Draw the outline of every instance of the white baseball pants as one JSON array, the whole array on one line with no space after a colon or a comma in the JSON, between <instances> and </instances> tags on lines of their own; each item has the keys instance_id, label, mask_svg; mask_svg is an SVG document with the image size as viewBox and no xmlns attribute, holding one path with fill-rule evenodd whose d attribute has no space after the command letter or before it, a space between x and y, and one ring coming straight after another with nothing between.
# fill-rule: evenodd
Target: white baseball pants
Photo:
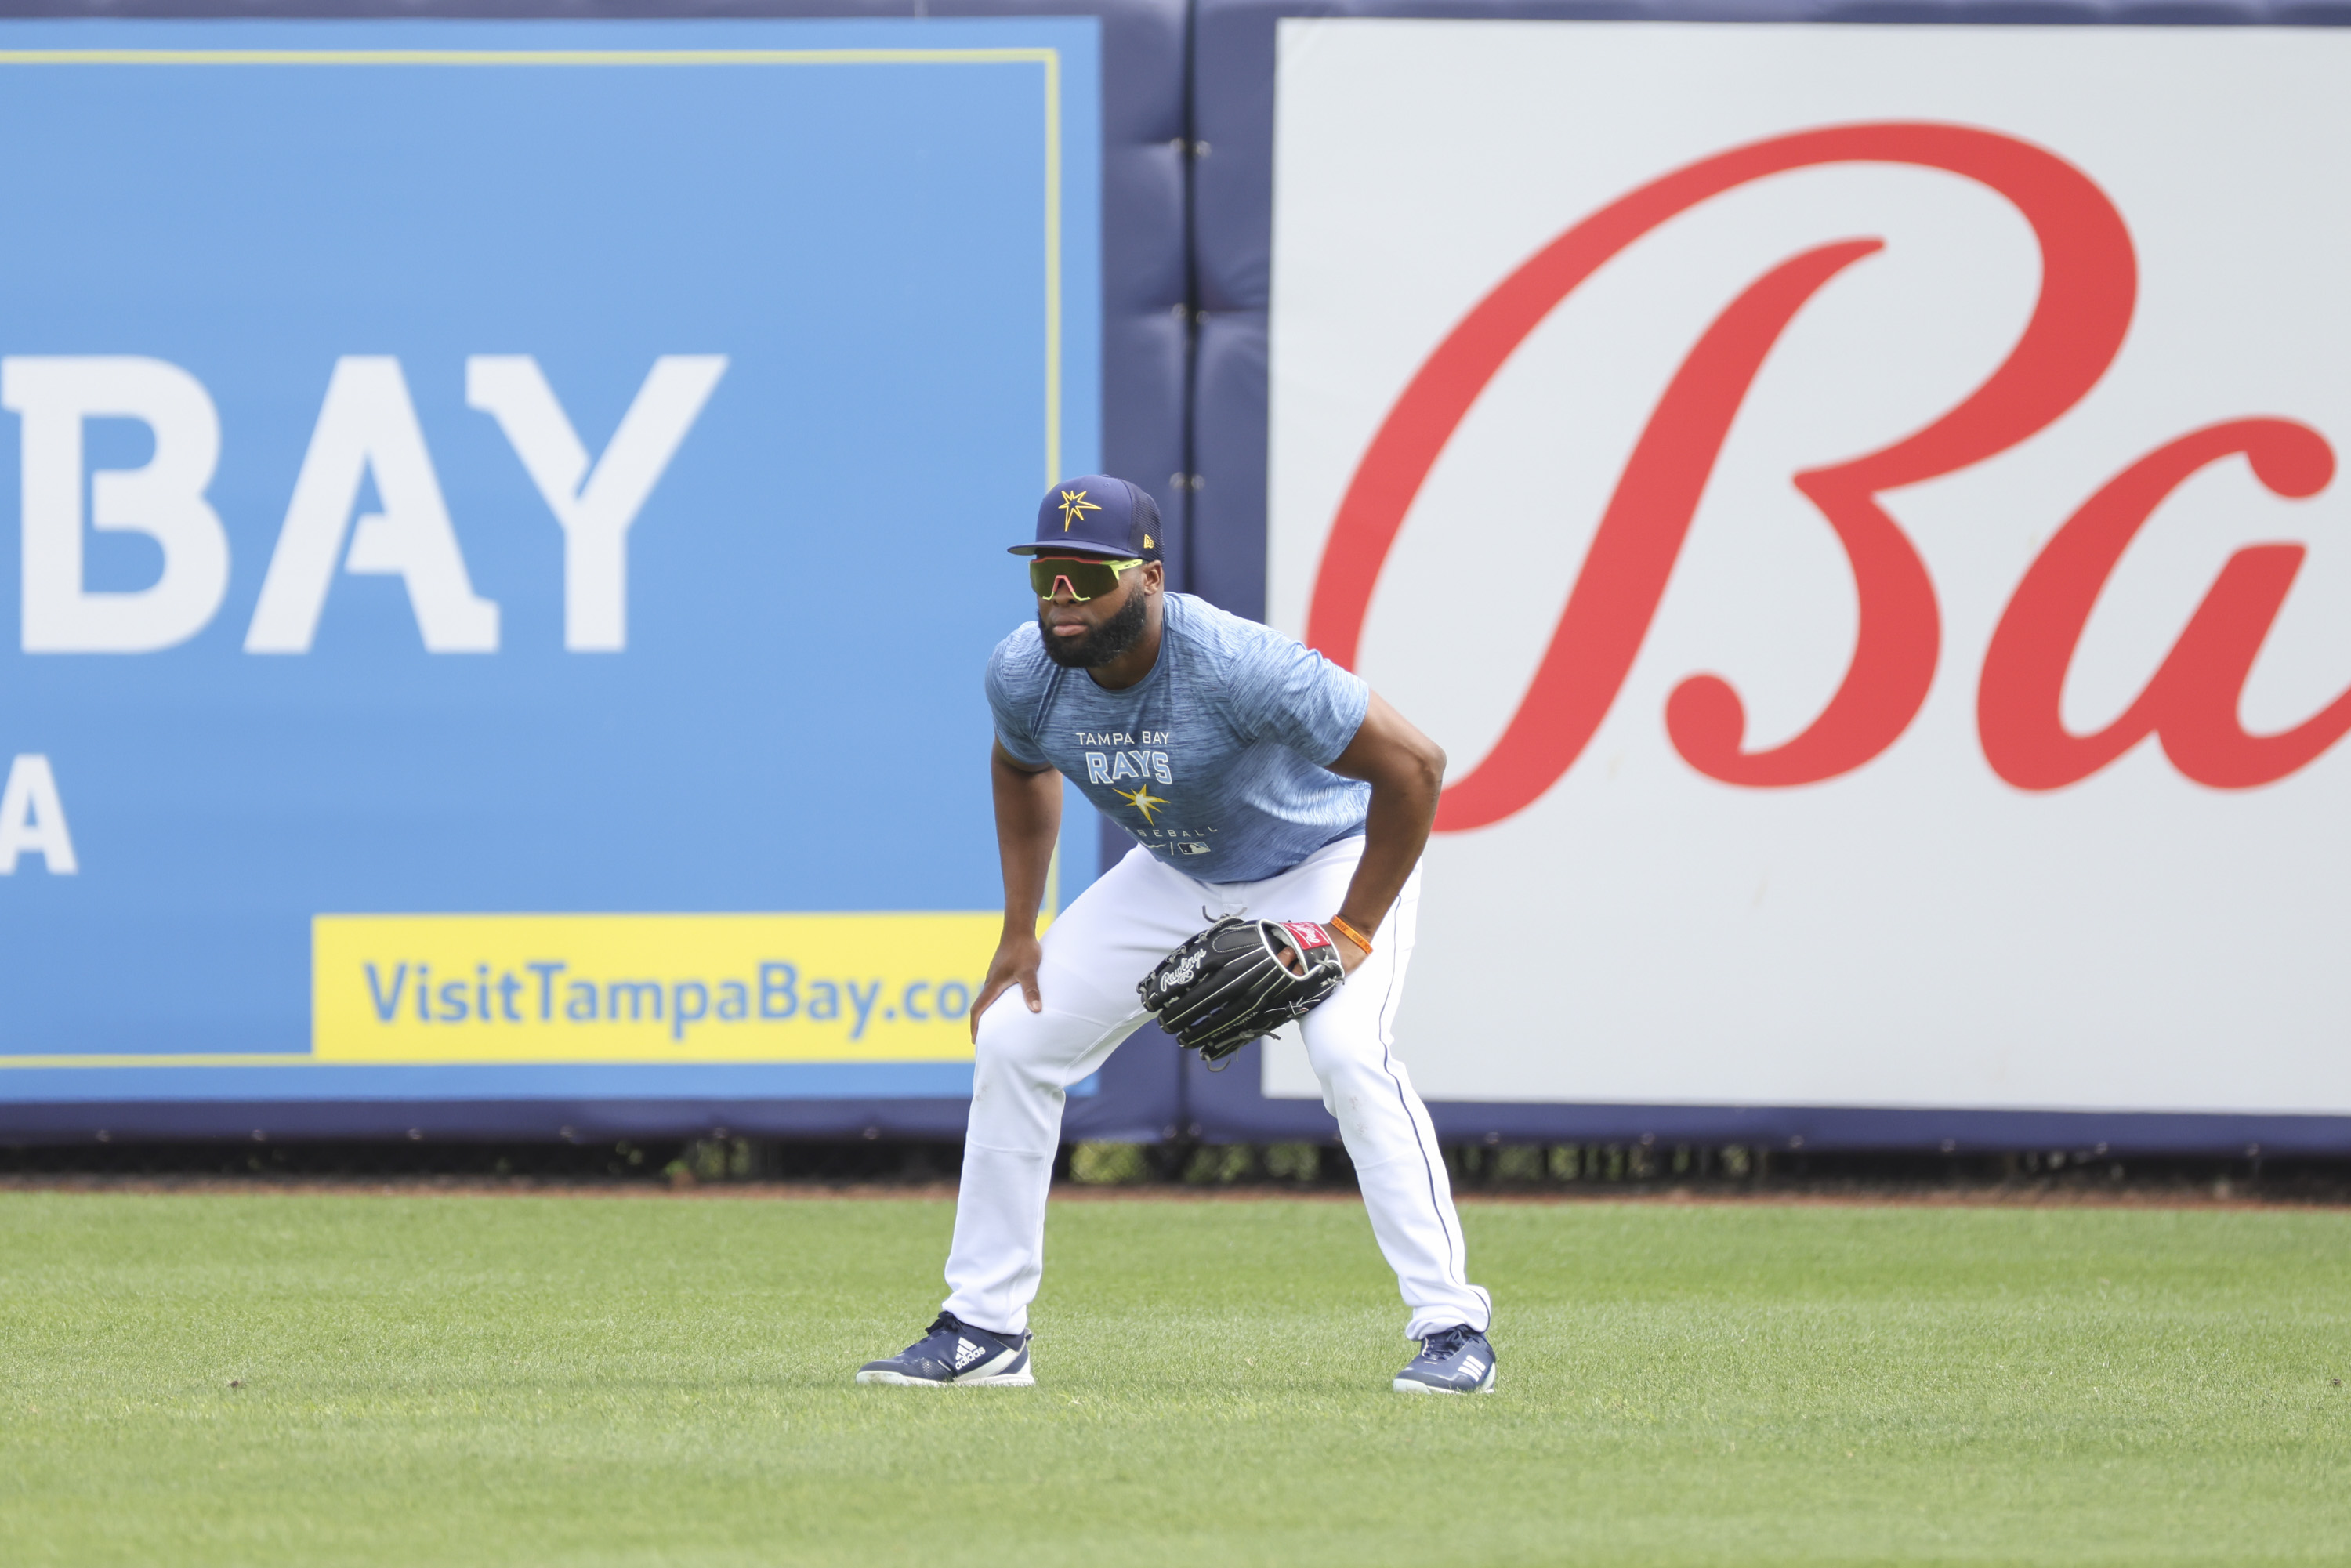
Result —
<instances>
[{"instance_id":1,"label":"white baseball pants","mask_svg":"<svg viewBox=\"0 0 2351 1568\"><path fill-rule=\"evenodd\" d=\"M1002 994L980 1019L973 1093L955 1231L946 1270L948 1312L976 1326L1008 1334L1022 1333L1041 1276L1046 1204L1068 1086L1092 1072L1145 1019L1135 985L1165 954L1214 918L1229 913L1264 919L1323 921L1339 907L1364 845L1360 836L1328 846L1288 872L1257 883L1198 883L1137 846L1078 898L1047 930L1039 977L1043 1011L1031 1014L1017 987ZM1405 1335L1416 1339L1453 1324L1489 1327L1491 1298L1466 1279L1464 1244L1439 1149L1424 1105L1392 1052L1393 1021L1414 939L1419 882L1417 868L1374 938L1375 952L1301 1023L1306 1049L1354 1166L1376 1239L1411 1313Z\"/></svg>"}]
</instances>

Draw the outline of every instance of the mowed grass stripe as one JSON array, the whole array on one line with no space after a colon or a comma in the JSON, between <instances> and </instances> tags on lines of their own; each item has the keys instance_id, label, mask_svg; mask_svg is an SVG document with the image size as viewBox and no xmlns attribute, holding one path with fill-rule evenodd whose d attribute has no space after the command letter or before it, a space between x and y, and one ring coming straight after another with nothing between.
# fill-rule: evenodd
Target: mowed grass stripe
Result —
<instances>
[{"instance_id":1,"label":"mowed grass stripe","mask_svg":"<svg viewBox=\"0 0 2351 1568\"><path fill-rule=\"evenodd\" d=\"M911 1341L935 1312L952 1207L942 1202L23 1194L0 1196L0 1563L2341 1563L2350 1558L2351 1371L2351 1213L1622 1205L1467 1206L1475 1275L1498 1296L1501 1392L1475 1401L1393 1396L1403 1317L1360 1208L1321 1202L1065 1204L1053 1211L1034 1391L857 1389L853 1366Z\"/></svg>"}]
</instances>

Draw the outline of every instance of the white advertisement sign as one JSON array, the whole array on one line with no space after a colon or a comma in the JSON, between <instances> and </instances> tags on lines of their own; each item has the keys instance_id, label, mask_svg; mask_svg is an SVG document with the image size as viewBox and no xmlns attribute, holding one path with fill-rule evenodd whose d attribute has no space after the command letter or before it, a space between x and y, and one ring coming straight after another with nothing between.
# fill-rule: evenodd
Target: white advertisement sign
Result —
<instances>
[{"instance_id":1,"label":"white advertisement sign","mask_svg":"<svg viewBox=\"0 0 2351 1568\"><path fill-rule=\"evenodd\" d=\"M1677 25L1343 19L1281 23L1276 150L1269 619L1361 673L1450 753L1398 1046L1430 1098L1467 1101L2309 1113L2351 1111L2351 532L2336 452L2351 427L2351 35L2316 30ZM1314 1093L1301 1056L1272 1051L1266 1092Z\"/></svg>"}]
</instances>

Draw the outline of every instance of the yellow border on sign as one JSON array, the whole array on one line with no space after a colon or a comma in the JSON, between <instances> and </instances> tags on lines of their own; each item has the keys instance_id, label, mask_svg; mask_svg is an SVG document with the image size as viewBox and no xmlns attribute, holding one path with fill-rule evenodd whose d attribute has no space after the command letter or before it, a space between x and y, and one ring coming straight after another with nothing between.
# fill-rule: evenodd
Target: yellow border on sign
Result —
<instances>
[{"instance_id":1,"label":"yellow border on sign","mask_svg":"<svg viewBox=\"0 0 2351 1568\"><path fill-rule=\"evenodd\" d=\"M102 49L0 50L0 66L320 66L568 67L574 68L661 67L679 68L904 64L1041 64L1044 93L1045 485L1061 479L1061 65L1058 49L1040 47L991 48L746 50L518 50L405 49L356 50L239 49Z\"/></svg>"},{"instance_id":2,"label":"yellow border on sign","mask_svg":"<svg viewBox=\"0 0 2351 1568\"><path fill-rule=\"evenodd\" d=\"M1061 61L1058 49L1041 47L993 48L747 50L455 50L102 49L0 50L0 67L374 66L516 67L664 67L680 68L904 64L1038 64L1044 68L1045 485L1061 479L1062 375ZM0 1056L0 1070L104 1067L143 1068L318 1065L315 1056L305 1052ZM1047 921L1058 893L1059 843L1049 876Z\"/></svg>"}]
</instances>

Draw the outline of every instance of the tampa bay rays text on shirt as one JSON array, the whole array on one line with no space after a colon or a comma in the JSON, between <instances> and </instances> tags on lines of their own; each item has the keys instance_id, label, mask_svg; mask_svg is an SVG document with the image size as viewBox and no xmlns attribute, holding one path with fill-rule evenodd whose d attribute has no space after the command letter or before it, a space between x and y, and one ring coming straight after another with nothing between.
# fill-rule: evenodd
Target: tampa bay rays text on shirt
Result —
<instances>
[{"instance_id":1,"label":"tampa bay rays text on shirt","mask_svg":"<svg viewBox=\"0 0 2351 1568\"><path fill-rule=\"evenodd\" d=\"M1286 871L1325 845L1363 832L1370 786L1332 774L1326 766L1350 745L1368 708L1369 689L1359 678L1285 636L1186 595L1167 593L1158 661L1144 680L1122 690L1106 690L1083 671L1064 669L1047 657L1038 626L1027 622L997 646L985 683L998 738L1008 755L1028 767L1054 768L1071 779L1101 812L1175 866L1207 883L1257 881Z\"/></svg>"},{"instance_id":2,"label":"tampa bay rays text on shirt","mask_svg":"<svg viewBox=\"0 0 2351 1568\"><path fill-rule=\"evenodd\" d=\"M1144 749L1123 749L1107 753L1090 749L1086 753L1086 779L1089 783L1114 784L1121 778L1153 779L1162 784L1174 782L1166 750L1146 748L1155 745L1165 746L1168 737L1165 732L1144 732ZM1135 737L1125 734L1098 734L1081 732L1077 738L1085 747L1132 747Z\"/></svg>"}]
</instances>

